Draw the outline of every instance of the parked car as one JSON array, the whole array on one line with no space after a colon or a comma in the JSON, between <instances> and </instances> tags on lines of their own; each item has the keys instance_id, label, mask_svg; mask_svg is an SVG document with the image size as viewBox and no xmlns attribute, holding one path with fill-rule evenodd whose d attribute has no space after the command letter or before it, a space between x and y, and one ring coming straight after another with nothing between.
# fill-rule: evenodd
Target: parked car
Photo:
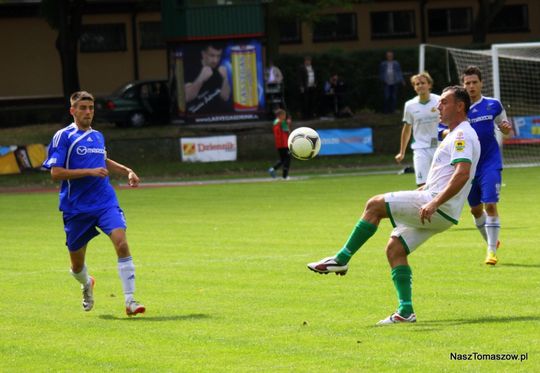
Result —
<instances>
[{"instance_id":1,"label":"parked car","mask_svg":"<svg viewBox=\"0 0 540 373\"><path fill-rule=\"evenodd\" d=\"M112 122L121 127L141 127L148 123L167 123L170 118L170 97L168 84L166 79L161 79L157 80L141 80L128 82L116 90L109 96L96 98L95 105L95 114L96 120Z\"/></svg>"}]
</instances>

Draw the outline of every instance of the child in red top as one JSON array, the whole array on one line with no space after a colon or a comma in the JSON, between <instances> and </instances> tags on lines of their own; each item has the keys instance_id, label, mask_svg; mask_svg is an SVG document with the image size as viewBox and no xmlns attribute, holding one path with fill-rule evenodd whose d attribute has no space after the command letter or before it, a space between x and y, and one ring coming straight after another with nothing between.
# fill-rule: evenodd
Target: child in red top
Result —
<instances>
[{"instance_id":1,"label":"child in red top","mask_svg":"<svg viewBox=\"0 0 540 373\"><path fill-rule=\"evenodd\" d=\"M288 179L288 176L291 157L288 147L288 138L290 131L291 118L287 118L286 110L281 109L276 110L276 118L273 123L273 130L275 142L275 146L279 154L280 160L272 167L268 169L269 174L274 178L276 177L276 170L282 167L282 173L283 179Z\"/></svg>"}]
</instances>

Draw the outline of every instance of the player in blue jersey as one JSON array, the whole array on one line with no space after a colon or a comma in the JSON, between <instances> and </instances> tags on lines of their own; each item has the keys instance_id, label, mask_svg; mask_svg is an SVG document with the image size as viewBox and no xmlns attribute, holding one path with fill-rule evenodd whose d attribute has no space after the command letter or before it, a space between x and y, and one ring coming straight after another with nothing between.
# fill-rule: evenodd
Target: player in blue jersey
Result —
<instances>
[{"instance_id":1,"label":"player in blue jersey","mask_svg":"<svg viewBox=\"0 0 540 373\"><path fill-rule=\"evenodd\" d=\"M60 209L63 213L64 229L66 233L66 244L70 255L72 276L81 284L83 295L83 309L88 312L93 308L94 302L93 289L96 281L89 274L84 261L88 242L99 234L96 227L109 236L117 253L119 274L122 284L125 297L126 315L131 316L145 312L145 307L134 300L135 280L135 269L126 237L126 221L108 177L110 171L127 176L130 186L135 187L139 184L139 177L127 167L107 158L105 144L103 135L91 127L94 114L94 98L90 93L83 91L72 93L70 112L74 119L73 123L57 132L54 136L48 148L48 156L43 165L50 170L53 181L62 181L60 193Z\"/></svg>"},{"instance_id":2,"label":"player in blue jersey","mask_svg":"<svg viewBox=\"0 0 540 373\"><path fill-rule=\"evenodd\" d=\"M504 134L508 134L512 127L507 119L505 111L500 101L494 98L482 96L482 77L481 70L475 66L468 66L461 76L462 82L470 97L472 104L468 112L468 120L477 133L481 144L481 154L470 194L468 200L475 223L482 236L487 243L487 255L484 263L494 266L498 260L496 255L499 242L500 222L497 207L502 179L502 170L503 166L501 153L494 131L499 130Z\"/></svg>"}]
</instances>

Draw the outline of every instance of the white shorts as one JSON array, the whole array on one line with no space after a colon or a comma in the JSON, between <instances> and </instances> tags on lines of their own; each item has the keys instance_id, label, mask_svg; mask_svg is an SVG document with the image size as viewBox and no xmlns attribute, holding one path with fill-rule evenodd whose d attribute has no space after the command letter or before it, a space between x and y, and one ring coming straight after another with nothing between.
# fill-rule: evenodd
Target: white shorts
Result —
<instances>
[{"instance_id":1,"label":"white shorts","mask_svg":"<svg viewBox=\"0 0 540 373\"><path fill-rule=\"evenodd\" d=\"M422 191L403 191L397 192L385 193L384 198L388 215L394 228L391 234L392 237L398 237L403 244L408 255L429 238L436 234L444 231L451 227L454 223L437 212L431 217L431 222L425 220L422 225L419 211L421 206L431 201L433 197L430 192Z\"/></svg>"},{"instance_id":2,"label":"white shorts","mask_svg":"<svg viewBox=\"0 0 540 373\"><path fill-rule=\"evenodd\" d=\"M422 148L418 149L413 149L413 163L415 172L416 182L417 185L426 184L427 177L434 155L436 148Z\"/></svg>"}]
</instances>

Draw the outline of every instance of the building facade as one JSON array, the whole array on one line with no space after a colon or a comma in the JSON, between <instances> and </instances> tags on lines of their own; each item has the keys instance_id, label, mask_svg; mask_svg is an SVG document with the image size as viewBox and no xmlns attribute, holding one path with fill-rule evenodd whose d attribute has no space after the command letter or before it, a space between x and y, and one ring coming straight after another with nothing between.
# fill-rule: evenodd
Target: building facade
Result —
<instances>
[{"instance_id":1,"label":"building facade","mask_svg":"<svg viewBox=\"0 0 540 373\"><path fill-rule=\"evenodd\" d=\"M325 12L326 17L311 25L296 20L280 22L280 54L317 54L333 49L341 49L347 51L393 48L418 45L423 42L433 44L464 47L472 44L473 23L478 12L478 2L467 0L379 0L355 4L345 9L336 9ZM161 28L161 7L159 1L149 1L143 9L136 0L90 1L83 17L83 26L78 55L80 86L98 95L108 94L125 82L137 79L166 78L168 73L167 51ZM40 15L40 1L25 1L4 1L0 6L0 44L2 48L0 63L0 105L5 100L62 97L61 65L55 45L57 34ZM506 0L503 9L492 23L486 38L486 44L540 41L540 2L535 0ZM193 6L215 7L233 5L241 0L207 0L189 3ZM180 7L185 2L178 0Z\"/></svg>"}]
</instances>

